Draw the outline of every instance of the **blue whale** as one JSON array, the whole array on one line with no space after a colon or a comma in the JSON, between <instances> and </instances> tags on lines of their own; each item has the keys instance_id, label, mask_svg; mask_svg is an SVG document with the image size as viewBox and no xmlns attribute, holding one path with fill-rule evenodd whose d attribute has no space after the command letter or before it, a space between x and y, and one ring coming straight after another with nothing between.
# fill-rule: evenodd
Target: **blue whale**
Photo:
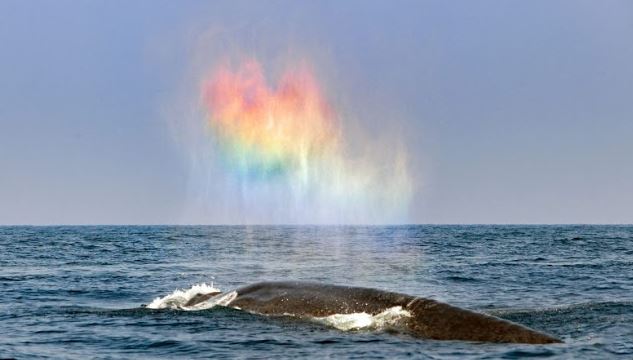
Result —
<instances>
[{"instance_id":1,"label":"blue whale","mask_svg":"<svg viewBox=\"0 0 633 360\"><path fill-rule=\"evenodd\" d=\"M288 315L303 318L324 317L339 314L367 313L373 315L379 314L390 308L400 307L411 315L399 320L401 329L414 336L426 339L508 343L543 344L562 342L555 337L503 319L452 306L435 300L369 288L322 284L317 282L260 282L237 289L232 300L224 305L253 313L268 315ZM198 294L190 299L184 306L194 306L210 299L220 293Z\"/></svg>"}]
</instances>

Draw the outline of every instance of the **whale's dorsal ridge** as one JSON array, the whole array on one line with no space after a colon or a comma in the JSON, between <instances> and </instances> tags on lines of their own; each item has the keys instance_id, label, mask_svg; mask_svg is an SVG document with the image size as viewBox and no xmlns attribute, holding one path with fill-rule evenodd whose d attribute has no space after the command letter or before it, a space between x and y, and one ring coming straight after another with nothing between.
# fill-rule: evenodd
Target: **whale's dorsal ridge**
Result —
<instances>
[{"instance_id":1,"label":"whale's dorsal ridge","mask_svg":"<svg viewBox=\"0 0 633 360\"><path fill-rule=\"evenodd\" d=\"M457 307L431 299L369 288L344 285L331 285L312 282L288 281L268 281L248 285L237 289L235 298L225 305L254 313L269 315L289 315L305 318L319 318L337 315L364 313L372 315L380 314L391 308L400 307L411 314L401 320L411 334L427 339L540 344L561 342L560 340L548 335L509 321ZM202 301L204 296L189 302L189 306L195 305L196 301Z\"/></svg>"}]
</instances>

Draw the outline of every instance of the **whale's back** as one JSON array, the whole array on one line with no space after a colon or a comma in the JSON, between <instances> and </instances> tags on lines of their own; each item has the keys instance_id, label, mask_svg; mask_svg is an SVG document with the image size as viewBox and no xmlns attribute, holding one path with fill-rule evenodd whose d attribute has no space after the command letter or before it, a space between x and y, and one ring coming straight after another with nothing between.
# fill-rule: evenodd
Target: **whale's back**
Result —
<instances>
[{"instance_id":1,"label":"whale's back","mask_svg":"<svg viewBox=\"0 0 633 360\"><path fill-rule=\"evenodd\" d=\"M368 288L304 282L263 282L236 289L237 297L228 305L255 313L273 315L290 315L300 317L321 317L339 314L365 313L375 315L393 307L399 306L410 312L412 316L403 321L406 328L416 336L432 339L522 343L555 343L561 340L517 324L491 316L456 307L432 300L391 292Z\"/></svg>"},{"instance_id":2,"label":"whale's back","mask_svg":"<svg viewBox=\"0 0 633 360\"><path fill-rule=\"evenodd\" d=\"M529 328L522 325L492 316L471 311L433 300L421 298L417 298L406 307L413 315L408 324L409 329L418 336L431 339L444 340L461 340L487 342L508 343L543 344L552 343L561 343L559 339Z\"/></svg>"},{"instance_id":3,"label":"whale's back","mask_svg":"<svg viewBox=\"0 0 633 360\"><path fill-rule=\"evenodd\" d=\"M405 307L413 298L412 296L366 288L332 285L304 282L263 282L236 289L238 296L230 305L261 314L279 314L281 309L287 314L298 316L308 316L319 317L337 314L347 314L363 312L374 315L383 311L387 308L395 306Z\"/></svg>"}]
</instances>

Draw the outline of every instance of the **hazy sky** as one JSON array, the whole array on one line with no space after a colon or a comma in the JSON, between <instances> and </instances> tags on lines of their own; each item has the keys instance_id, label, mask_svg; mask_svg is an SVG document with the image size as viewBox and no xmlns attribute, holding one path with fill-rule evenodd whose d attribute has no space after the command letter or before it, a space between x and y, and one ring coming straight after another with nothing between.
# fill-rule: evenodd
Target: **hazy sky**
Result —
<instances>
[{"instance_id":1,"label":"hazy sky","mask_svg":"<svg viewBox=\"0 0 633 360\"><path fill-rule=\"evenodd\" d=\"M177 129L180 120L197 116L186 105L188 98L197 96L196 76L224 50L254 55L274 65L280 58L301 57L312 60L337 106L358 120L356 125L370 137L392 133L405 145L414 186L407 223L633 223L633 1L303 1L21 1L0 0L0 224L134 224L239 222L243 220L197 209L190 152ZM203 200L213 203L214 193ZM286 222L284 217L267 221Z\"/></svg>"}]
</instances>

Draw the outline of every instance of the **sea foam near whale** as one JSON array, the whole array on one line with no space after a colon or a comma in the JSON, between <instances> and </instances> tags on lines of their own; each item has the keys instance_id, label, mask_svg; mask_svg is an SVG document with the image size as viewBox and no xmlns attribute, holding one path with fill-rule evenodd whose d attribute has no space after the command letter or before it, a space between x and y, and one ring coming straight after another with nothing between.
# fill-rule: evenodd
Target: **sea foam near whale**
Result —
<instances>
[{"instance_id":1,"label":"sea foam near whale","mask_svg":"<svg viewBox=\"0 0 633 360\"><path fill-rule=\"evenodd\" d=\"M315 321L344 331L353 330L362 330L364 329L379 330L397 327L400 323L402 319L411 317L411 313L400 306L395 306L385 309L383 312L373 315L364 312L360 313L342 314L334 314L329 316L312 318Z\"/></svg>"},{"instance_id":2,"label":"sea foam near whale","mask_svg":"<svg viewBox=\"0 0 633 360\"><path fill-rule=\"evenodd\" d=\"M226 293L222 293L212 297L205 301L191 306L184 306L195 296L201 294L217 293L221 291L217 288L215 288L213 284L209 285L205 283L193 285L190 289L177 289L170 294L163 297L158 297L145 307L151 309L173 309L190 311L203 310L212 308L219 305L224 306L228 305L238 294L234 291Z\"/></svg>"}]
</instances>

